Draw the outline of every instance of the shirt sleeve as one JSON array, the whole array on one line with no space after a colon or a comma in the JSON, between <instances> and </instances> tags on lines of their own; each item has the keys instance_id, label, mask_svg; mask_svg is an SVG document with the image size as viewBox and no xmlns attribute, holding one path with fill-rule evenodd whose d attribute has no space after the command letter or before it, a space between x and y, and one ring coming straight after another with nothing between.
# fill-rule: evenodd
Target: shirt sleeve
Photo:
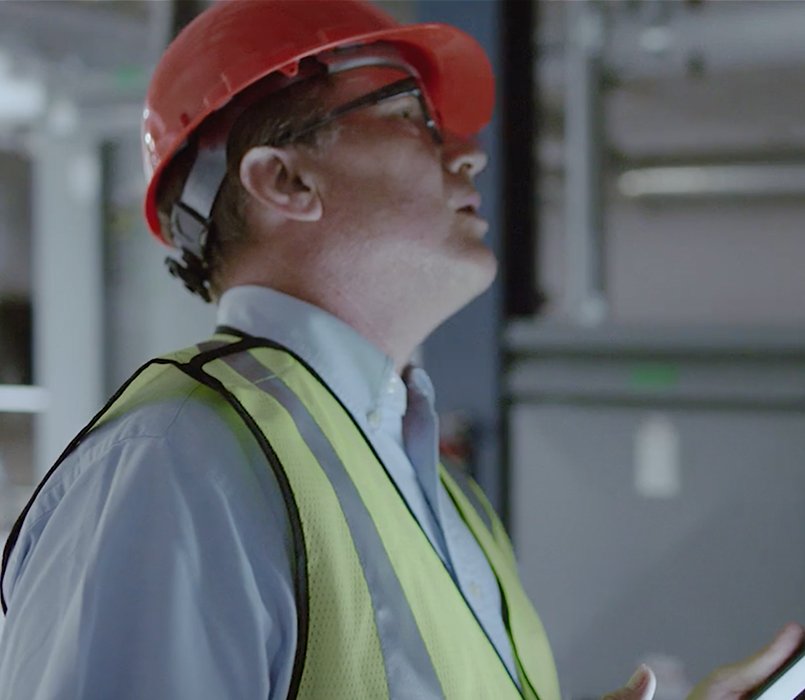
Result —
<instances>
[{"instance_id":1,"label":"shirt sleeve","mask_svg":"<svg viewBox=\"0 0 805 700\"><path fill-rule=\"evenodd\" d=\"M286 698L293 664L297 631L288 516L275 478L252 436L203 402L187 402L172 413L148 406L123 419L124 425L104 426L61 465L30 511L10 564L5 587L9 610L0 647L0 700L191 698L198 700Z\"/></svg>"}]
</instances>

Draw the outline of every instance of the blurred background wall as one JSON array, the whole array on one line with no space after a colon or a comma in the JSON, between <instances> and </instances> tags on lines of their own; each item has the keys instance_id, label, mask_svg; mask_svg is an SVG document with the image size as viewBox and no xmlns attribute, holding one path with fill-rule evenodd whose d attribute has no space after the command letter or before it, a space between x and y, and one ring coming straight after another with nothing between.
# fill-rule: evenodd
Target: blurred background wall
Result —
<instances>
[{"instance_id":1,"label":"blurred background wall","mask_svg":"<svg viewBox=\"0 0 805 700\"><path fill-rule=\"evenodd\" d=\"M500 283L426 342L422 355L436 382L446 425L461 424L471 468L511 527L525 582L552 639L566 698L593 698L621 685L638 662L649 659L660 677L658 699L675 700L714 666L735 660L764 643L785 620L805 620L805 278L805 100L805 4L771 0L722 1L710 0L402 0L378 3L402 21L449 21L482 41L497 70L501 107L481 139L494 160L481 182L492 245L503 261ZM215 312L183 291L161 265L167 251L151 241L141 217L140 110L149 73L168 40L205 2L78 0L36 2L5 0L0 9L0 524L6 531L36 483L64 446L128 374L149 357L207 336Z\"/></svg>"}]
</instances>

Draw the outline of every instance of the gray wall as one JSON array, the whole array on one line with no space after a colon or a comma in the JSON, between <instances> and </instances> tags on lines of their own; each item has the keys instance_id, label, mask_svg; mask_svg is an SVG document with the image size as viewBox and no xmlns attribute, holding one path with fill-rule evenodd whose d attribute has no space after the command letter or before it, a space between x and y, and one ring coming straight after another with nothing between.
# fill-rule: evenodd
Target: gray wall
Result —
<instances>
[{"instance_id":1,"label":"gray wall","mask_svg":"<svg viewBox=\"0 0 805 700\"><path fill-rule=\"evenodd\" d=\"M548 405L518 405L512 419L514 461L517 466L513 494L514 528L522 576L546 626L556 656L565 697L597 697L622 684L641 660L662 653L680 661L690 682L696 682L718 665L740 659L768 641L777 628L790 619L805 620L805 414L687 410L663 412L678 430L681 461L681 494L664 501L642 497L635 488L634 436L639 425L658 409Z\"/></svg>"},{"instance_id":2,"label":"gray wall","mask_svg":"<svg viewBox=\"0 0 805 700\"><path fill-rule=\"evenodd\" d=\"M542 152L544 178L539 193L543 247L541 274L551 297L548 315L531 329L532 348L517 353L510 378L515 400L511 424L513 530L525 583L543 619L554 647L565 697L596 697L621 685L640 661L653 656L662 674L657 696L673 700L717 665L738 660L762 645L789 619L805 620L805 279L805 192L786 196L696 197L636 201L619 194L616 181L622 169L656 165L752 162L805 162L804 68L795 64L727 73L642 77L609 89L605 97L607 152L611 158L606 175L606 261L609 316L600 332L610 338L656 339L650 358L625 342L605 343L584 363L579 362L590 329L566 328L561 349L543 341L564 321L565 247L561 121L551 123ZM680 493L670 498L646 498L635 488L638 428L653 415L663 415L678 436ZM701 395L693 402L675 402L676 378L690 375L691 359L675 359L661 338L682 342L711 358L711 367L690 381ZM669 385L646 397L623 373L613 380L613 361L672 368ZM746 352L746 333L769 350L763 361L732 362ZM547 366L548 357L563 359L530 381L519 371L531 364ZM562 114L561 89L546 93L548 114ZM783 385L792 400L785 406L768 398ZM644 66L660 64L663 57L643 57ZM721 399L708 402L703 397L714 390Z\"/></svg>"},{"instance_id":3,"label":"gray wall","mask_svg":"<svg viewBox=\"0 0 805 700\"><path fill-rule=\"evenodd\" d=\"M613 194L608 210L606 261L611 322L627 324L720 325L797 325L805 322L805 235L805 198L780 200L765 199L634 203ZM562 314L565 252L560 202L547 201L542 211L545 234L543 279L551 295L551 308L558 318Z\"/></svg>"}]
</instances>

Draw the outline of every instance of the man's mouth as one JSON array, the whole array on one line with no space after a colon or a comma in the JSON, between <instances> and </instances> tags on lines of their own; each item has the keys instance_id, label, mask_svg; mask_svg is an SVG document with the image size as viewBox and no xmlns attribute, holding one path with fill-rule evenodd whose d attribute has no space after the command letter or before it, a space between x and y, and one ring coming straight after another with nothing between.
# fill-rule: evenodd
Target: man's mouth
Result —
<instances>
[{"instance_id":1,"label":"man's mouth","mask_svg":"<svg viewBox=\"0 0 805 700\"><path fill-rule=\"evenodd\" d=\"M481 195L477 192L471 192L457 202L462 205L456 209L457 212L476 216L481 205Z\"/></svg>"}]
</instances>

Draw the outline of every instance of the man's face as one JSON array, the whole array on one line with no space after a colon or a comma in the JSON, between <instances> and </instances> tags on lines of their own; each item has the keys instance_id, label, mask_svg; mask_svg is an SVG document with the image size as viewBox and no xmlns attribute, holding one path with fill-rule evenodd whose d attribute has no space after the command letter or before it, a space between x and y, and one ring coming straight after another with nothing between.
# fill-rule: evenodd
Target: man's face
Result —
<instances>
[{"instance_id":1,"label":"man's face","mask_svg":"<svg viewBox=\"0 0 805 700\"><path fill-rule=\"evenodd\" d=\"M443 315L451 314L489 286L496 272L497 260L482 240L489 224L476 213L481 201L473 185L473 178L485 167L487 158L472 141L444 132L444 144L437 144L424 123L421 106L415 96L408 95L358 111L341 118L334 139L316 155L329 240L323 243L336 255L354 265L356 275L373 275L380 294L384 288L401 295L400 304L423 299L437 307L443 306ZM326 101L331 109L407 76L399 69L367 67L340 74Z\"/></svg>"}]
</instances>

